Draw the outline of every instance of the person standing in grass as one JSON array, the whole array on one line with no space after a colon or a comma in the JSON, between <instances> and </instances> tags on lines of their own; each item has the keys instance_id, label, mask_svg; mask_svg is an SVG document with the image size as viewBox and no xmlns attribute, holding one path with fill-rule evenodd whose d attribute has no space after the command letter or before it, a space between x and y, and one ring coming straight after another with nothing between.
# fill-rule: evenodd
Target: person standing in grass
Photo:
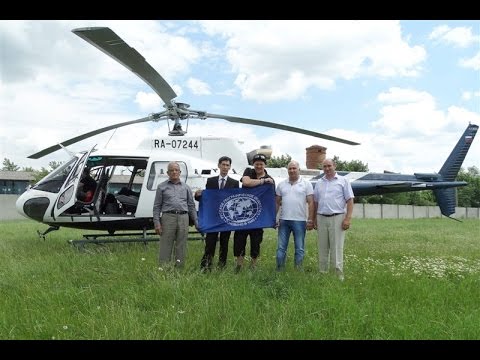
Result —
<instances>
[{"instance_id":1,"label":"person standing in grass","mask_svg":"<svg viewBox=\"0 0 480 360\"><path fill-rule=\"evenodd\" d=\"M263 231L262 227L257 229L241 230L234 231L234 254L236 261L235 273L237 273L243 268L247 238L250 235L250 251L251 261L250 268L255 269L257 264L257 260L260 253L260 245L263 240ZM269 175L265 169L267 157L263 154L256 154L252 159L254 168L246 168L240 181L242 182L242 187L253 187L266 185L269 186L275 186L274 179Z\"/></svg>"},{"instance_id":2,"label":"person standing in grass","mask_svg":"<svg viewBox=\"0 0 480 360\"><path fill-rule=\"evenodd\" d=\"M159 264L161 265L172 261L172 252L174 249L175 267L183 268L185 260L187 244L189 224L189 217L197 229L199 228L194 199L191 188L180 179L180 165L176 162L169 162L167 169L167 174L169 179L159 184L157 188L153 208L153 220L156 232L160 237Z\"/></svg>"},{"instance_id":3,"label":"person standing in grass","mask_svg":"<svg viewBox=\"0 0 480 360\"><path fill-rule=\"evenodd\" d=\"M331 159L325 159L322 164L323 168L324 176L317 181L314 191L314 207L316 216L314 219L314 226L317 230L318 236L318 250L319 266L320 272L328 272L329 268L329 261L338 278L343 281L344 277L343 270L343 255L345 235L345 231L350 228L351 219L353 211L353 205L354 195L350 182L344 177L336 173L336 163Z\"/></svg>"},{"instance_id":4,"label":"person standing in grass","mask_svg":"<svg viewBox=\"0 0 480 360\"><path fill-rule=\"evenodd\" d=\"M217 232L207 233L205 239L205 248L203 258L202 256L200 267L202 271L210 271L212 267L212 262L215 254L216 244L219 240L219 254L218 269L224 269L226 265L228 252L228 245L231 231L225 231L223 232ZM219 175L208 178L206 184L206 189L216 189L239 188L239 181L228 176L228 173L231 167L232 159L227 156L221 156L218 161ZM201 201L202 190L200 188L195 194L195 200Z\"/></svg>"},{"instance_id":5,"label":"person standing in grass","mask_svg":"<svg viewBox=\"0 0 480 360\"><path fill-rule=\"evenodd\" d=\"M304 257L304 250L306 230L312 230L314 225L314 216L313 187L310 181L306 181L300 177L300 170L298 161L290 161L287 167L289 177L279 183L276 189L276 209L277 215L280 209L280 215L277 223L278 233L278 240L276 256L276 268L278 272L284 269L290 234L293 233L294 244L295 248L294 259L294 267L301 270Z\"/></svg>"}]
</instances>

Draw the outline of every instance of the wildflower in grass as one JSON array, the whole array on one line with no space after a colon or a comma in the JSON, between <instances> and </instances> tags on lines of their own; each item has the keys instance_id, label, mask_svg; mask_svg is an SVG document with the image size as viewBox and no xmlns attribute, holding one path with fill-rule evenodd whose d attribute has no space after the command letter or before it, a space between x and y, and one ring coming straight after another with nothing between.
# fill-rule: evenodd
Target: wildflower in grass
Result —
<instances>
[{"instance_id":1,"label":"wildflower in grass","mask_svg":"<svg viewBox=\"0 0 480 360\"><path fill-rule=\"evenodd\" d=\"M176 312L179 314L183 314L186 312L184 310L180 310Z\"/></svg>"},{"instance_id":2,"label":"wildflower in grass","mask_svg":"<svg viewBox=\"0 0 480 360\"><path fill-rule=\"evenodd\" d=\"M366 265L364 269L364 273L375 272L377 267L382 267L391 272L396 277L414 273L413 274L417 276L424 276L438 279L453 276L462 279L468 274L474 274L480 272L479 262L468 260L457 256L448 258L432 257L419 257L403 256L400 260L392 259L381 260L368 257L362 260Z\"/></svg>"},{"instance_id":3,"label":"wildflower in grass","mask_svg":"<svg viewBox=\"0 0 480 360\"><path fill-rule=\"evenodd\" d=\"M67 330L68 328L67 324L66 326L65 324L63 327L64 330Z\"/></svg>"},{"instance_id":4,"label":"wildflower in grass","mask_svg":"<svg viewBox=\"0 0 480 360\"><path fill-rule=\"evenodd\" d=\"M145 261L146 259L142 257L141 260L141 261Z\"/></svg>"}]
</instances>

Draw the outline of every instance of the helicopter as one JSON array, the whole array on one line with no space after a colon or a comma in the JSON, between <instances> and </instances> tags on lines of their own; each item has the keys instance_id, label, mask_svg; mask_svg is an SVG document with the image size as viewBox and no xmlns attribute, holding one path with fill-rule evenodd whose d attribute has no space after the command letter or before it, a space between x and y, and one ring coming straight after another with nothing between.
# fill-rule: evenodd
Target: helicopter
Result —
<instances>
[{"instance_id":1,"label":"helicopter","mask_svg":"<svg viewBox=\"0 0 480 360\"><path fill-rule=\"evenodd\" d=\"M455 213L456 201L455 187L468 186L468 183L463 181L454 181L468 152L478 130L479 126L474 124L468 124L467 127L441 168L438 173L416 173L409 175L389 172L379 173L355 172L338 171L338 174L346 177L350 182L355 196L376 195L391 193L420 191L425 190L430 190L434 192L441 214L455 220L451 215ZM310 179L314 183L324 175L322 173Z\"/></svg>"},{"instance_id":2,"label":"helicopter","mask_svg":"<svg viewBox=\"0 0 480 360\"><path fill-rule=\"evenodd\" d=\"M186 137L189 120L213 118L232 122L273 128L312 136L351 145L359 145L356 142L296 127L265 121L210 113L191 109L189 104L173 101L178 96L173 89L147 61L108 27L73 28L73 33L97 48L134 73L152 88L164 103L164 110L146 117L109 126L85 133L42 150L27 157L37 159L63 148L70 153L70 160L64 163L22 194L16 202L17 211L24 216L48 225L48 229L38 235L44 238L46 234L62 227L107 231L109 236L124 236L116 231L141 231L142 240L146 238L148 230L153 229L152 209L157 185L167 179L168 162L175 161L180 165L181 179L194 191L205 188L206 179L217 171L217 159L226 153L232 158L232 167L230 176L239 179L245 168L250 165L255 154L261 152L270 157L272 150L266 147L246 153L240 147L241 141L222 137ZM95 145L91 150L73 154L66 147L95 135L122 127L149 121L158 122L163 120L168 122L168 136L145 139L136 150L97 149ZM96 182L95 192L90 200L81 199L78 195L83 173L85 169ZM120 190L114 186L115 176L126 172L131 175ZM88 235L94 240L103 234ZM277 175L286 178L286 170ZM185 131L181 122L186 122Z\"/></svg>"},{"instance_id":3,"label":"helicopter","mask_svg":"<svg viewBox=\"0 0 480 360\"><path fill-rule=\"evenodd\" d=\"M167 180L167 167L169 162L176 161L180 166L181 180L188 184L194 192L205 187L206 179L217 172L217 159L226 153L232 158L232 168L229 175L239 180L246 167L252 165L252 157L259 152L271 156L271 149L265 147L245 153L240 147L241 141L230 138L216 137L187 137L189 120L213 118L251 125L267 127L298 133L351 145L359 145L356 142L300 128L259 120L210 113L191 109L189 104L173 101L178 96L163 78L137 51L122 40L117 34L107 27L75 28L72 32L114 59L146 82L163 101L165 110L142 118L105 127L83 134L49 147L29 156L29 158L37 159L61 149L68 151L66 147L98 134L125 126L150 121L168 121L168 136L145 139L136 150L93 149L69 155L72 157L22 194L16 202L17 211L24 216L48 225L48 229L38 235L44 238L47 233L63 227L103 231L108 233L83 235L88 240L81 240L82 244L86 242L147 241L149 232L153 227L152 211L156 188L163 181ZM468 183L454 181L478 129L477 125L469 124L439 173L405 175L393 173L373 173L339 172L350 180L355 196L425 190L434 190L443 216L449 216L455 212L455 188ZM84 168L97 183L93 197L87 201L79 199L78 192ZM286 169L267 169L277 182L288 177ZM130 174L120 188L115 181L117 175L126 173ZM309 178L313 185L324 174L319 172ZM117 238L124 236L134 236L134 238ZM97 240L107 236L107 240ZM182 122L188 125L183 129ZM129 231L124 234L117 231Z\"/></svg>"}]
</instances>

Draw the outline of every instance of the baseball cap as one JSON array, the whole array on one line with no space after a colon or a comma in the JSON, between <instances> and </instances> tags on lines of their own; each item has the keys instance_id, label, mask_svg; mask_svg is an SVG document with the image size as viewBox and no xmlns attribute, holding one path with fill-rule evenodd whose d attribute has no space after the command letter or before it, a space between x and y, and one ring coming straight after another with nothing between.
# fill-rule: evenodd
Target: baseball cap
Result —
<instances>
[{"instance_id":1,"label":"baseball cap","mask_svg":"<svg viewBox=\"0 0 480 360\"><path fill-rule=\"evenodd\" d=\"M266 156L263 154L258 154L254 155L254 156L252 160L252 163L255 163L257 161L263 161L266 165Z\"/></svg>"}]
</instances>

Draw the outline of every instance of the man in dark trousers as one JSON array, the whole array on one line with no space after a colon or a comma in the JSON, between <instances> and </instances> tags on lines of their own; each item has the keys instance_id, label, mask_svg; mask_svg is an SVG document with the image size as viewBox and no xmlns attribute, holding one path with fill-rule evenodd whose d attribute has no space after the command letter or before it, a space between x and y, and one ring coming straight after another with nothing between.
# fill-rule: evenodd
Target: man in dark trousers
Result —
<instances>
[{"instance_id":1,"label":"man in dark trousers","mask_svg":"<svg viewBox=\"0 0 480 360\"><path fill-rule=\"evenodd\" d=\"M234 240L234 256L236 259L235 273L237 273L242 269L244 261L247 238L250 235L250 253L251 259L250 268L255 270L260 252L260 245L263 240L263 231L262 227L257 229L241 230L235 231ZM254 168L246 168L240 181L242 182L242 187L253 187L266 185L275 187L275 181L267 172L265 168L267 160L265 154L256 154L252 160Z\"/></svg>"},{"instance_id":2,"label":"man in dark trousers","mask_svg":"<svg viewBox=\"0 0 480 360\"><path fill-rule=\"evenodd\" d=\"M224 232L207 233L205 239L205 249L203 257L202 257L200 266L202 271L210 271L212 266L212 262L215 254L216 244L220 239L218 268L223 269L226 265L228 250L228 244L231 232L229 230ZM228 176L228 173L231 167L231 158L227 156L221 156L218 161L218 167L220 171L219 176L207 178L206 189L239 188L239 181L235 180ZM197 190L195 194L195 199L200 202L202 190Z\"/></svg>"}]
</instances>

